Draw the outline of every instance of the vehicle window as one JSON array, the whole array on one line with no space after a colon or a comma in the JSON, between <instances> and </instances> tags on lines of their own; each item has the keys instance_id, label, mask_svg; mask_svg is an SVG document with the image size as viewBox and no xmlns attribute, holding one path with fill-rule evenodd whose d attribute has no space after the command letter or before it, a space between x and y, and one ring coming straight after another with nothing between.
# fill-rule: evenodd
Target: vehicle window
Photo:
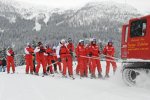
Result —
<instances>
[{"instance_id":1,"label":"vehicle window","mask_svg":"<svg viewBox=\"0 0 150 100\"><path fill-rule=\"evenodd\" d=\"M138 21L134 21L131 23L131 27L130 31L131 37L137 37L144 36L146 33L146 24L147 26L146 20L136 20Z\"/></svg>"}]
</instances>

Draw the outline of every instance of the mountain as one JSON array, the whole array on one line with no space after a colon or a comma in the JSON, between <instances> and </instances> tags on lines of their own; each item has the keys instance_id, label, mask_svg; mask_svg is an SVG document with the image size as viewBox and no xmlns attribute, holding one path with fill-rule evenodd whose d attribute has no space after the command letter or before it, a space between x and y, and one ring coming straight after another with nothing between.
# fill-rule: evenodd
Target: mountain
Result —
<instances>
[{"instance_id":1,"label":"mountain","mask_svg":"<svg viewBox=\"0 0 150 100\"><path fill-rule=\"evenodd\" d=\"M131 6L114 2L93 2L89 3L82 7L77 9L72 9L64 10L57 8L58 9L53 9L44 7L30 6L23 6L23 4L18 2L12 2L14 1L8 2L0 1L0 23L1 21L0 28L0 42L1 48L6 48L13 45L14 49L15 49L16 53L24 53L23 48L27 42L37 41L41 41L45 43L50 43L54 45L57 44L60 39L65 38L72 37L74 41L75 44L77 44L78 40L82 38L97 37L98 40L104 41L104 43L110 38L114 40L114 44L116 48L120 47L121 28L123 24L128 22L127 21L131 18L140 16L143 14L140 14L138 10ZM116 49L118 57L120 53L120 49Z\"/></svg>"},{"instance_id":2,"label":"mountain","mask_svg":"<svg viewBox=\"0 0 150 100\"><path fill-rule=\"evenodd\" d=\"M113 2L103 2L99 3L95 2L94 3L90 3L86 4L86 5L76 12L76 14L68 21L71 23L75 22L73 23L76 25L80 25L78 26L87 25L85 26L90 25L94 22L101 22L102 20L107 18L108 19L111 21L115 21L124 22L130 18L137 15L138 13L137 9L133 8L130 6L122 4L118 4Z\"/></svg>"}]
</instances>

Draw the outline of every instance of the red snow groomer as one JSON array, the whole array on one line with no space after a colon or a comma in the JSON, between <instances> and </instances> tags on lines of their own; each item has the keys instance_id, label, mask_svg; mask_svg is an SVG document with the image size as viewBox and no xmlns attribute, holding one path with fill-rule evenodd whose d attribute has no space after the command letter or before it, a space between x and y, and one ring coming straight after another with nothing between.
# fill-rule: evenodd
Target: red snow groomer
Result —
<instances>
[{"instance_id":1,"label":"red snow groomer","mask_svg":"<svg viewBox=\"0 0 150 100\"><path fill-rule=\"evenodd\" d=\"M125 82L127 84L131 86L136 84L137 75L138 76L143 73L146 74L150 73L150 15L149 15L147 16L146 16L139 18L130 19L128 24L124 25L123 24L122 30L122 34L121 51L121 57L123 61L122 62L123 69L122 72L123 79Z\"/></svg>"}]
</instances>

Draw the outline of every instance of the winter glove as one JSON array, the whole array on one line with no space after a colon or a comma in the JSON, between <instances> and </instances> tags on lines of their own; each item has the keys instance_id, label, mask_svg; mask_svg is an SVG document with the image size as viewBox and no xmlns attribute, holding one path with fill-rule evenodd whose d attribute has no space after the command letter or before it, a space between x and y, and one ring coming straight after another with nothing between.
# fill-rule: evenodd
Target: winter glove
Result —
<instances>
[{"instance_id":1,"label":"winter glove","mask_svg":"<svg viewBox=\"0 0 150 100\"><path fill-rule=\"evenodd\" d=\"M92 53L89 53L89 57L92 57Z\"/></svg>"},{"instance_id":2,"label":"winter glove","mask_svg":"<svg viewBox=\"0 0 150 100\"><path fill-rule=\"evenodd\" d=\"M41 50L38 52L42 53L46 51L44 49L39 49Z\"/></svg>"},{"instance_id":3,"label":"winter glove","mask_svg":"<svg viewBox=\"0 0 150 100\"><path fill-rule=\"evenodd\" d=\"M14 57L14 54L11 54L12 57Z\"/></svg>"},{"instance_id":4,"label":"winter glove","mask_svg":"<svg viewBox=\"0 0 150 100\"><path fill-rule=\"evenodd\" d=\"M46 53L50 56L53 56L53 54L51 53Z\"/></svg>"},{"instance_id":5,"label":"winter glove","mask_svg":"<svg viewBox=\"0 0 150 100\"><path fill-rule=\"evenodd\" d=\"M58 58L58 62L61 62L61 58Z\"/></svg>"},{"instance_id":6,"label":"winter glove","mask_svg":"<svg viewBox=\"0 0 150 100\"><path fill-rule=\"evenodd\" d=\"M31 54L33 54L33 52L28 52Z\"/></svg>"},{"instance_id":7,"label":"winter glove","mask_svg":"<svg viewBox=\"0 0 150 100\"><path fill-rule=\"evenodd\" d=\"M73 58L73 52L70 52L70 53Z\"/></svg>"}]
</instances>

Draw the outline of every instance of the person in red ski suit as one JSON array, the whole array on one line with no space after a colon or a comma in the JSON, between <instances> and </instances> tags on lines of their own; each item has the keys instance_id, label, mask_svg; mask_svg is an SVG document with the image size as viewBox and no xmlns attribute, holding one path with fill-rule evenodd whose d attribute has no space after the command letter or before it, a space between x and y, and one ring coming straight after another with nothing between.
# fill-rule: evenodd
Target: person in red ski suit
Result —
<instances>
[{"instance_id":1,"label":"person in red ski suit","mask_svg":"<svg viewBox=\"0 0 150 100\"><path fill-rule=\"evenodd\" d=\"M84 41L83 40L79 40L79 43L77 47L76 48L76 55L78 60L78 64L80 75L80 77L85 77L83 76L87 77L88 75L87 76L88 72L86 63L87 57L86 59L87 54L86 49L84 45Z\"/></svg>"},{"instance_id":2,"label":"person in red ski suit","mask_svg":"<svg viewBox=\"0 0 150 100\"><path fill-rule=\"evenodd\" d=\"M102 78L102 73L101 75L102 71L100 60L100 51L98 45L96 44L96 40L97 39L93 38L89 47L89 57L91 57L91 61L92 65L91 70L91 77L94 78L96 77L95 73L96 67L98 72L98 77L101 78Z\"/></svg>"},{"instance_id":3,"label":"person in red ski suit","mask_svg":"<svg viewBox=\"0 0 150 100\"><path fill-rule=\"evenodd\" d=\"M33 62L33 57L34 49L32 48L30 43L27 43L27 47L25 47L24 51L25 49L25 52L26 56L25 54L26 67L26 74L28 74L29 72L29 68L30 70L31 75L32 73L33 75L33 65L34 67Z\"/></svg>"},{"instance_id":4,"label":"person in red ski suit","mask_svg":"<svg viewBox=\"0 0 150 100\"><path fill-rule=\"evenodd\" d=\"M15 69L14 56L14 52L12 48L8 48L7 53L6 51L7 56L6 60L7 58L7 73L10 73L10 66L12 66L12 70L14 74L15 73Z\"/></svg>"},{"instance_id":5,"label":"person in red ski suit","mask_svg":"<svg viewBox=\"0 0 150 100\"><path fill-rule=\"evenodd\" d=\"M73 69L73 63L72 65L73 61L72 57L73 59L74 46L72 42L72 39L70 38L68 39L67 50L68 48L71 56L68 56L68 63L69 69L70 67L72 71ZM72 75L72 72L71 73ZM70 74L70 73L69 72L69 74Z\"/></svg>"},{"instance_id":6,"label":"person in red ski suit","mask_svg":"<svg viewBox=\"0 0 150 100\"><path fill-rule=\"evenodd\" d=\"M38 72L39 72L40 64L42 64L43 70L43 74L46 75L47 75L46 70L46 63L45 59L44 54L46 51L42 43L40 42L38 42L38 46L36 47L34 51L36 54L36 60L37 64L36 69L36 73L34 74L39 75Z\"/></svg>"},{"instance_id":7,"label":"person in red ski suit","mask_svg":"<svg viewBox=\"0 0 150 100\"><path fill-rule=\"evenodd\" d=\"M105 55L106 59L106 73L105 77L107 77L108 79L109 76L110 64L112 64L114 74L115 72L117 67L116 63L114 59L115 49L113 45L113 42L110 40L106 46L105 46L103 50L103 54Z\"/></svg>"},{"instance_id":8,"label":"person in red ski suit","mask_svg":"<svg viewBox=\"0 0 150 100\"><path fill-rule=\"evenodd\" d=\"M48 66L47 70L48 68L50 70L50 74L53 74L53 68L51 64L52 64L53 56L53 50L51 49L49 44L47 44L46 47L45 60L47 61L45 61L47 66Z\"/></svg>"},{"instance_id":9,"label":"person in red ski suit","mask_svg":"<svg viewBox=\"0 0 150 100\"><path fill-rule=\"evenodd\" d=\"M86 59L87 63L86 61L87 65L88 70L89 68L89 73L93 72L92 71L92 65L91 61L92 63L91 58L87 57L87 61ZM85 48L86 48L87 55L89 55L89 51L90 49L89 48L90 44L86 44Z\"/></svg>"},{"instance_id":10,"label":"person in red ski suit","mask_svg":"<svg viewBox=\"0 0 150 100\"><path fill-rule=\"evenodd\" d=\"M66 75L66 71L68 67L69 76L72 77L73 77L73 71L72 66L69 66L70 63L69 58L71 55L69 50L66 45L66 42L63 38L60 43L59 44L59 45L56 50L57 58L58 56L58 61L62 62L63 66L63 70L62 75L63 73L63 77L67 77Z\"/></svg>"}]
</instances>

